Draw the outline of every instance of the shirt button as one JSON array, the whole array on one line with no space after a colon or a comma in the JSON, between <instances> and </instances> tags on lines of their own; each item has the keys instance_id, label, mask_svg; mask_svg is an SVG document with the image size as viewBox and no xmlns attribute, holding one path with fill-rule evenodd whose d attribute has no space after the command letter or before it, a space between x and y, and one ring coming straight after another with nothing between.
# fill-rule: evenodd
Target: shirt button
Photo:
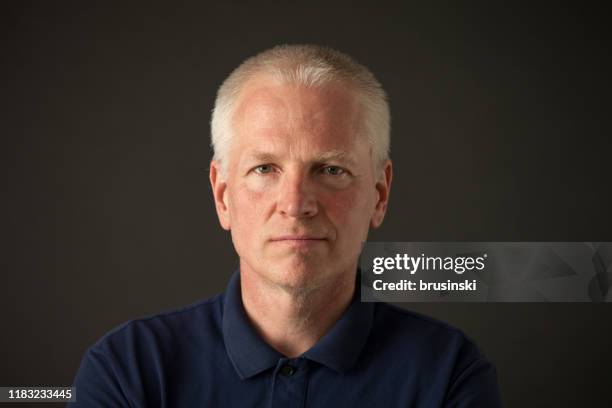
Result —
<instances>
[{"instance_id":1,"label":"shirt button","mask_svg":"<svg viewBox=\"0 0 612 408\"><path fill-rule=\"evenodd\" d=\"M280 372L282 375L287 377L292 376L295 372L296 371L295 368L289 365L285 365L281 367Z\"/></svg>"}]
</instances>

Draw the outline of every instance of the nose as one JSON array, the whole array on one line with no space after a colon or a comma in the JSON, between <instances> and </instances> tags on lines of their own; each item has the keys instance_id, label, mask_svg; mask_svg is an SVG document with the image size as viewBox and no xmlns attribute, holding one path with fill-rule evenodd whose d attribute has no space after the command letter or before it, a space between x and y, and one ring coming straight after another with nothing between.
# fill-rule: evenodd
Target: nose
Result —
<instances>
[{"instance_id":1,"label":"nose","mask_svg":"<svg viewBox=\"0 0 612 408\"><path fill-rule=\"evenodd\" d=\"M285 173L278 194L278 203L277 207L280 214L287 217L302 218L311 217L317 214L318 210L318 206L315 193L311 184L303 174L297 172L292 174Z\"/></svg>"}]
</instances>

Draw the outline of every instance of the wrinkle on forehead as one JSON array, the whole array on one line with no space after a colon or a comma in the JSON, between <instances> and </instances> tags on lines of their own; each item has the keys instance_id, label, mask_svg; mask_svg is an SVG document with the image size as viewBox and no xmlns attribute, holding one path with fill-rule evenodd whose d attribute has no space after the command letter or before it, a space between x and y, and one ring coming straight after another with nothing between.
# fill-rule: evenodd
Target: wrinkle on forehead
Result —
<instances>
[{"instance_id":1,"label":"wrinkle on forehead","mask_svg":"<svg viewBox=\"0 0 612 408\"><path fill-rule=\"evenodd\" d=\"M293 134L302 132L322 134L331 136L336 133L345 132L356 133L359 129L359 110L355 97L340 84L329 84L325 86L312 88L301 85L287 84L277 84L271 81L259 80L247 84L244 89L234 116L237 133L240 134L271 130L276 134Z\"/></svg>"},{"instance_id":2,"label":"wrinkle on forehead","mask_svg":"<svg viewBox=\"0 0 612 408\"><path fill-rule=\"evenodd\" d=\"M239 128L239 134L243 131L262 130L273 128L278 129L280 125L287 123L290 113L286 101L266 88L260 88L245 95L236 111L235 122Z\"/></svg>"},{"instance_id":3,"label":"wrinkle on forehead","mask_svg":"<svg viewBox=\"0 0 612 408\"><path fill-rule=\"evenodd\" d=\"M267 154L278 159L273 161L295 160L304 163L323 162L336 160L346 164L371 162L371 149L367 140L360 132L360 116L362 108L353 94L340 84L331 84L321 87L309 87L291 84L279 84L269 80L261 81L246 84L238 101L234 116L234 139L230 145L229 160L237 166L251 165L254 152Z\"/></svg>"}]
</instances>

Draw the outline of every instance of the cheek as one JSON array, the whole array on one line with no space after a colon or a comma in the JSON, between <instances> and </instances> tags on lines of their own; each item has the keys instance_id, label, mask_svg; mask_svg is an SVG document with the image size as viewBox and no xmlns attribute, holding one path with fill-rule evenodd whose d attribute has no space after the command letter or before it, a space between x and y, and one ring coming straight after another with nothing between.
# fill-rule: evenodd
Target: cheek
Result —
<instances>
[{"instance_id":1,"label":"cheek","mask_svg":"<svg viewBox=\"0 0 612 408\"><path fill-rule=\"evenodd\" d=\"M256 245L260 240L258 235L262 230L261 225L258 224L262 218L262 205L259 203L264 199L264 195L260 192L253 191L243 188L236 188L232 189L228 189L228 205L231 225L230 229L233 243L236 251L240 257L249 258L253 251L257 252L260 250Z\"/></svg>"},{"instance_id":2,"label":"cheek","mask_svg":"<svg viewBox=\"0 0 612 408\"><path fill-rule=\"evenodd\" d=\"M355 233L362 229L367 232L369 221L372 213L373 201L367 193L361 189L351 189L326 195L321 200L327 214L338 229L349 229Z\"/></svg>"},{"instance_id":3,"label":"cheek","mask_svg":"<svg viewBox=\"0 0 612 408\"><path fill-rule=\"evenodd\" d=\"M230 188L228 192L229 196L229 206L232 223L235 228L243 230L255 225L261 214L265 209L265 202L271 195L266 194L267 188L261 183L245 181L235 185L235 188Z\"/></svg>"}]
</instances>

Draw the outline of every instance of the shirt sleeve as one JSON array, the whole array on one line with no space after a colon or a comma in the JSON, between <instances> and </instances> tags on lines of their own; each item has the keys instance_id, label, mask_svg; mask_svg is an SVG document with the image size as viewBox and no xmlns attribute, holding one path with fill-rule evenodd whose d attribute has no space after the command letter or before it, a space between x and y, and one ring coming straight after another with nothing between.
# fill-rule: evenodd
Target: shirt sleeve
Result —
<instances>
[{"instance_id":1,"label":"shirt sleeve","mask_svg":"<svg viewBox=\"0 0 612 408\"><path fill-rule=\"evenodd\" d=\"M111 407L131 407L116 377L114 368L102 352L91 347L85 354L76 375L74 382L76 401L68 404L67 407L71 408L84 407L94 408Z\"/></svg>"}]
</instances>

